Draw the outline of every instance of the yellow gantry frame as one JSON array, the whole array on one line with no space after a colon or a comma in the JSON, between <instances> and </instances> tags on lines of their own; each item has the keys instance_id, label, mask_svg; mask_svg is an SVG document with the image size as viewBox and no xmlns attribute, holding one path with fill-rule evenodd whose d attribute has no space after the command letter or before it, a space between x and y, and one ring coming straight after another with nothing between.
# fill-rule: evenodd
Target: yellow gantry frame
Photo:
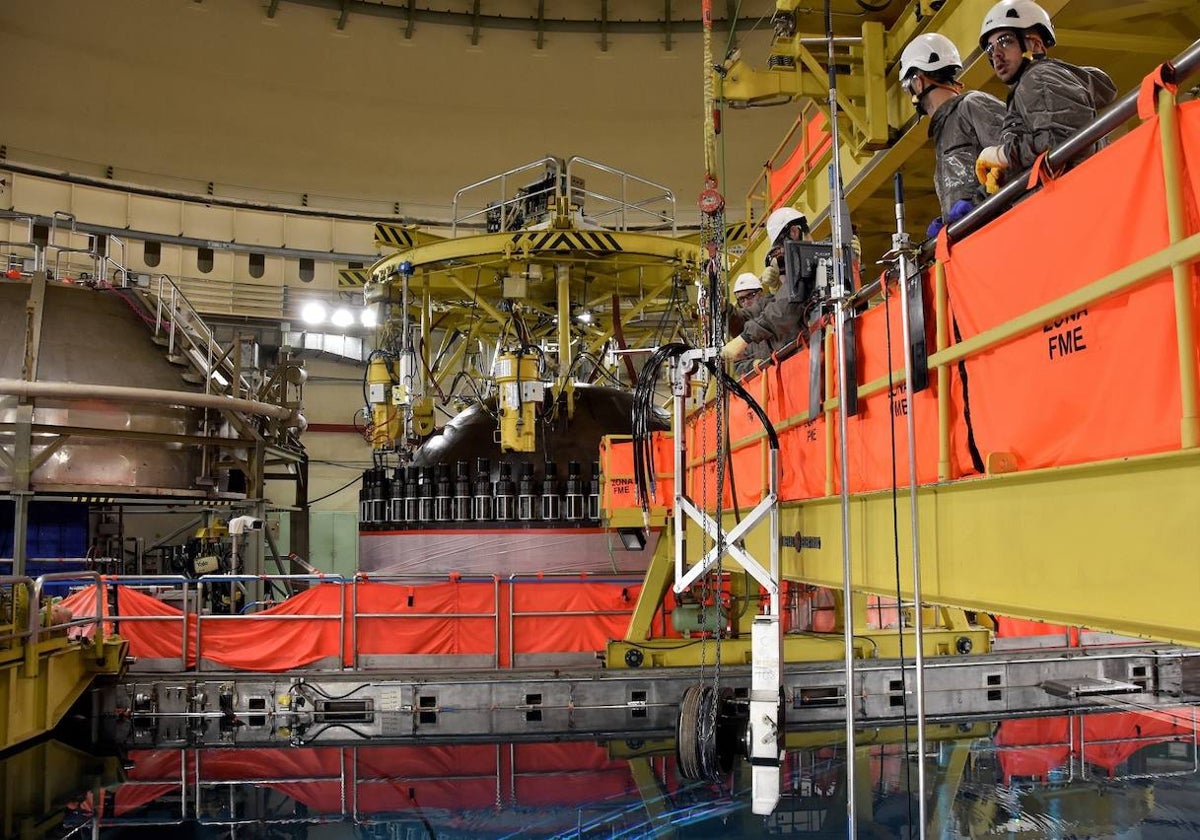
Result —
<instances>
[{"instance_id":1,"label":"yellow gantry frame","mask_svg":"<svg viewBox=\"0 0 1200 840\"><path fill-rule=\"evenodd\" d=\"M1173 94L1160 91L1159 111L1170 244L1161 250L1014 319L957 344L950 345L944 271L936 268L937 351L928 358L939 380L939 483L920 487L918 500L923 595L926 602L1013 616L1046 620L1200 647L1200 626L1194 601L1200 578L1196 561L1200 537L1200 421L1198 415L1193 266L1200 262L1200 234L1186 235L1177 119ZM1181 447L1177 451L1057 468L960 478L950 472L949 366L1036 329L1055 318L1132 289L1170 270L1175 296L1181 399ZM900 525L899 545L911 545L909 498L901 493L895 520L890 492L855 494L850 511L852 590L891 596L897 590L893 522ZM821 536L820 548L786 549L781 560L784 578L843 589L840 498L828 497L782 504L781 533ZM911 563L901 562L899 587L904 597L912 598ZM859 386L860 397L886 390L887 376ZM731 444L734 449L767 444L759 432ZM638 641L644 625L632 629L627 641L651 654L658 648ZM746 540L750 554L766 553L763 536L753 535ZM830 395L823 408L832 424L839 402ZM776 425L785 429L808 420L806 412ZM827 435L827 460L832 463L834 435ZM691 469L702 465L711 455L690 462ZM647 609L640 605L635 617L644 621ZM654 575L647 579L647 590L658 584Z\"/></svg>"}]
</instances>

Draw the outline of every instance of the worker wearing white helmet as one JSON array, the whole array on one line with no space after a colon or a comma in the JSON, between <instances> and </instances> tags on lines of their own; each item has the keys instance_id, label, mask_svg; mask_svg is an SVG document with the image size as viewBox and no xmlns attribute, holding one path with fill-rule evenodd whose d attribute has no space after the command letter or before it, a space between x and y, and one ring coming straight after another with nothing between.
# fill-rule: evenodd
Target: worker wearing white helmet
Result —
<instances>
[{"instance_id":1,"label":"worker wearing white helmet","mask_svg":"<svg viewBox=\"0 0 1200 840\"><path fill-rule=\"evenodd\" d=\"M762 281L753 272L744 272L738 276L733 287L733 293L738 306L743 307L755 298L760 295L763 289Z\"/></svg>"},{"instance_id":2,"label":"worker wearing white helmet","mask_svg":"<svg viewBox=\"0 0 1200 840\"><path fill-rule=\"evenodd\" d=\"M1094 119L1099 111L1113 101L1117 90L1109 76L1097 68L1076 66L1047 56L1046 49L1055 45L1055 31L1049 15L1034 0L1000 0L985 16L981 29L979 44L986 54L997 77L1010 87L1006 117L1000 142L981 151L976 164L977 176L990 192L997 191L1007 172L1027 170L1040 154L1060 144Z\"/></svg>"},{"instance_id":3,"label":"worker wearing white helmet","mask_svg":"<svg viewBox=\"0 0 1200 840\"><path fill-rule=\"evenodd\" d=\"M761 317L765 306L772 301L773 295L765 289L762 280L752 272L744 272L737 277L733 286L734 306L730 312L728 326L731 335L740 336L748 322ZM735 358L734 371L739 375L743 375L753 370L756 363L770 357L772 349L769 344L759 341L748 341L744 350Z\"/></svg>"},{"instance_id":4,"label":"worker wearing white helmet","mask_svg":"<svg viewBox=\"0 0 1200 840\"><path fill-rule=\"evenodd\" d=\"M799 333L804 303L790 301L790 291L785 285L773 295L759 294L755 305L742 307L744 318L740 331L722 349L722 357L736 361L735 369L739 374L753 370L756 362L764 361L794 341ZM807 238L809 231L806 216L793 208L783 207L775 209L768 217L765 225L769 250L766 260L767 266L760 287L777 278L783 267L783 249L786 241ZM748 283L747 274L742 274L738 281Z\"/></svg>"},{"instance_id":5,"label":"worker wearing white helmet","mask_svg":"<svg viewBox=\"0 0 1200 840\"><path fill-rule=\"evenodd\" d=\"M926 33L915 38L902 52L899 70L900 83L909 94L918 113L930 116L929 136L934 139L936 160L934 182L942 213L930 224L927 232L930 237L936 236L941 227L963 217L987 196L976 178L975 162L983 148L999 143L1006 106L995 97L982 91L964 92L958 77L963 65L958 50L950 39L938 33Z\"/></svg>"}]
</instances>

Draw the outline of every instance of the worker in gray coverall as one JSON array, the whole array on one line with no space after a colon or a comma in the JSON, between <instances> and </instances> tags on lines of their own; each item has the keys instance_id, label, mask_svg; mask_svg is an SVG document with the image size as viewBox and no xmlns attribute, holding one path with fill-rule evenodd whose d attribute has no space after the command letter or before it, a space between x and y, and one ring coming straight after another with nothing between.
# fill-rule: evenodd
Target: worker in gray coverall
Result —
<instances>
[{"instance_id":1,"label":"worker in gray coverall","mask_svg":"<svg viewBox=\"0 0 1200 840\"><path fill-rule=\"evenodd\" d=\"M735 305L729 317L729 329L731 334L740 335L747 322L761 317L765 305L772 300L772 293L764 289L762 280L752 272L744 272L738 276L733 287ZM757 362L769 358L772 352L770 343L762 341L749 342L745 351L735 362L734 367L736 375L743 376L755 370Z\"/></svg>"},{"instance_id":2,"label":"worker in gray coverall","mask_svg":"<svg viewBox=\"0 0 1200 840\"><path fill-rule=\"evenodd\" d=\"M985 51L998 78L1011 88L1000 142L981 151L976 164L977 177L989 192L997 191L1007 172L1020 172L1031 167L1039 155L1060 144L1094 119L1099 111L1114 100L1117 89L1109 76L1097 68L1076 66L1047 56L1045 49L1055 44L1054 28L1047 13L1032 0L1002 0L988 12L981 27L980 46Z\"/></svg>"},{"instance_id":3,"label":"worker in gray coverall","mask_svg":"<svg viewBox=\"0 0 1200 840\"><path fill-rule=\"evenodd\" d=\"M902 86L910 95L917 113L931 116L929 135L934 139L936 158L934 184L942 212L928 227L927 235L934 238L944 225L957 221L987 197L976 176L975 163L982 149L1000 143L1002 123L1005 117L1005 105L996 97L981 91L963 92L963 85L956 80L963 67L957 47L946 37L938 33L927 33L917 37L905 48L901 56L899 73Z\"/></svg>"},{"instance_id":4,"label":"worker in gray coverall","mask_svg":"<svg viewBox=\"0 0 1200 840\"><path fill-rule=\"evenodd\" d=\"M789 300L790 293L786 283L781 283L776 292L768 297L745 319L740 332L724 345L721 351L722 358L736 362L735 368L739 373L752 369L795 340L799 333L806 303L802 301L793 302ZM784 207L772 211L766 222L767 235L772 245L767 257L762 284L766 286L773 284L783 266L783 245L789 239L798 240L809 237L806 217L794 208ZM748 366L739 362L744 357L749 362Z\"/></svg>"}]
</instances>

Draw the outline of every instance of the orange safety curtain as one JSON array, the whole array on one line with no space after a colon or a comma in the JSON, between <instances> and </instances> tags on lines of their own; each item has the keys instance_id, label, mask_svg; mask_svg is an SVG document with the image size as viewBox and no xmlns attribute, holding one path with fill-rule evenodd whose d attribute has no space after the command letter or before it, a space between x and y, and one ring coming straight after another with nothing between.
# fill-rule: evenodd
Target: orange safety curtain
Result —
<instances>
[{"instance_id":1,"label":"orange safety curtain","mask_svg":"<svg viewBox=\"0 0 1200 840\"><path fill-rule=\"evenodd\" d=\"M816 111L804 126L800 141L785 161L769 172L769 187L772 210L782 205L784 199L793 193L800 180L817 165L821 158L833 146L827 119L823 111Z\"/></svg>"},{"instance_id":2,"label":"orange safety curtain","mask_svg":"<svg viewBox=\"0 0 1200 840\"><path fill-rule=\"evenodd\" d=\"M927 484L937 481L939 448L938 429L938 392L936 371L930 370L928 387L909 398L906 393L903 371L906 346L903 338L900 291L893 286L884 305L872 306L853 320L857 351L857 382L860 386L887 377L889 369L893 372L892 388L859 399L857 414L847 418L847 471L850 493L881 490L909 484L907 412L913 413L918 483ZM961 399L962 392L957 369L952 366L950 375L951 467L954 475L963 475L972 471ZM922 276L926 345L931 354L935 344L934 296L930 274ZM835 491L840 493L840 447L835 447Z\"/></svg>"},{"instance_id":3,"label":"orange safety curtain","mask_svg":"<svg viewBox=\"0 0 1200 840\"><path fill-rule=\"evenodd\" d=\"M360 582L357 586L357 613L380 613L390 617L360 617L357 622L357 647L359 654L440 654L444 655L491 654L495 653L495 615L501 607L497 602L495 583L488 581L453 581L418 585ZM351 662L352 649L348 631L346 659ZM352 612L348 603L347 614Z\"/></svg>"},{"instance_id":4,"label":"orange safety curtain","mask_svg":"<svg viewBox=\"0 0 1200 840\"><path fill-rule=\"evenodd\" d=\"M1180 445L1180 386L1172 286L1167 272L1136 288L1074 312L966 361L973 430L981 452L1012 452L1020 469L1055 466L1170 450ZM1155 117L1039 191L980 231L951 246L946 266L952 310L964 340L1112 273L1168 245L1159 121ZM1181 124L1188 149L1187 201L1192 229L1196 230L1195 196L1200 138L1200 102L1181 107Z\"/></svg>"},{"instance_id":5,"label":"orange safety curtain","mask_svg":"<svg viewBox=\"0 0 1200 840\"><path fill-rule=\"evenodd\" d=\"M274 673L331 659L349 665L354 661L354 644L361 655L497 655L501 665L510 665L508 623L514 626L513 650L517 653L588 652L602 650L609 639L623 637L641 587L640 583L581 580L502 582L498 588L493 581L455 581L417 585L359 582L355 606L351 587L332 584L316 586L269 609L247 616L206 616L201 619L200 642L205 660L232 669ZM118 587L118 614L139 620L119 621L118 632L130 642L130 655L146 660L180 660L184 642L181 611L134 588ZM89 586L61 602L78 617L94 615L95 590ZM187 666L196 665L196 615L188 614ZM521 615L533 612L565 613L551 616ZM497 621L500 627L500 651L496 645ZM515 615L509 612L510 588ZM356 637L352 615L358 613ZM339 647L339 627L344 635Z\"/></svg>"},{"instance_id":6,"label":"orange safety curtain","mask_svg":"<svg viewBox=\"0 0 1200 840\"><path fill-rule=\"evenodd\" d=\"M512 585L512 620L514 648L516 653L586 652L603 650L609 640L623 637L640 590L640 584L546 581L520 581ZM555 615L527 615L554 611Z\"/></svg>"},{"instance_id":7,"label":"orange safety curtain","mask_svg":"<svg viewBox=\"0 0 1200 840\"><path fill-rule=\"evenodd\" d=\"M780 443L780 497L783 502L823 497L826 491L826 421L823 412L814 419L780 430L780 426L788 419L806 414L808 410L810 350L804 350L763 371L759 376L766 386L765 410L776 428Z\"/></svg>"}]
</instances>

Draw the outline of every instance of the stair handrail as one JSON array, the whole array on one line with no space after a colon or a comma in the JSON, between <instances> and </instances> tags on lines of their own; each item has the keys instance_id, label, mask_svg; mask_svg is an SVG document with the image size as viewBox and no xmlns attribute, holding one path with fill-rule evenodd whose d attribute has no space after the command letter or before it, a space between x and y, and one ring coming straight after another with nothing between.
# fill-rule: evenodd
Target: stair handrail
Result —
<instances>
[{"instance_id":1,"label":"stair handrail","mask_svg":"<svg viewBox=\"0 0 1200 840\"><path fill-rule=\"evenodd\" d=\"M232 370L232 365L225 365L230 354L217 341L211 329L172 278L165 274L159 274L155 290L151 291L156 300L155 335L159 337L164 326L163 310L165 302L167 309L167 355L175 354L177 325L181 337L187 340L189 345L204 355L205 393L211 393L213 373L220 369L230 376L230 385L236 379L239 392L251 394L251 383L238 371Z\"/></svg>"}]
</instances>

